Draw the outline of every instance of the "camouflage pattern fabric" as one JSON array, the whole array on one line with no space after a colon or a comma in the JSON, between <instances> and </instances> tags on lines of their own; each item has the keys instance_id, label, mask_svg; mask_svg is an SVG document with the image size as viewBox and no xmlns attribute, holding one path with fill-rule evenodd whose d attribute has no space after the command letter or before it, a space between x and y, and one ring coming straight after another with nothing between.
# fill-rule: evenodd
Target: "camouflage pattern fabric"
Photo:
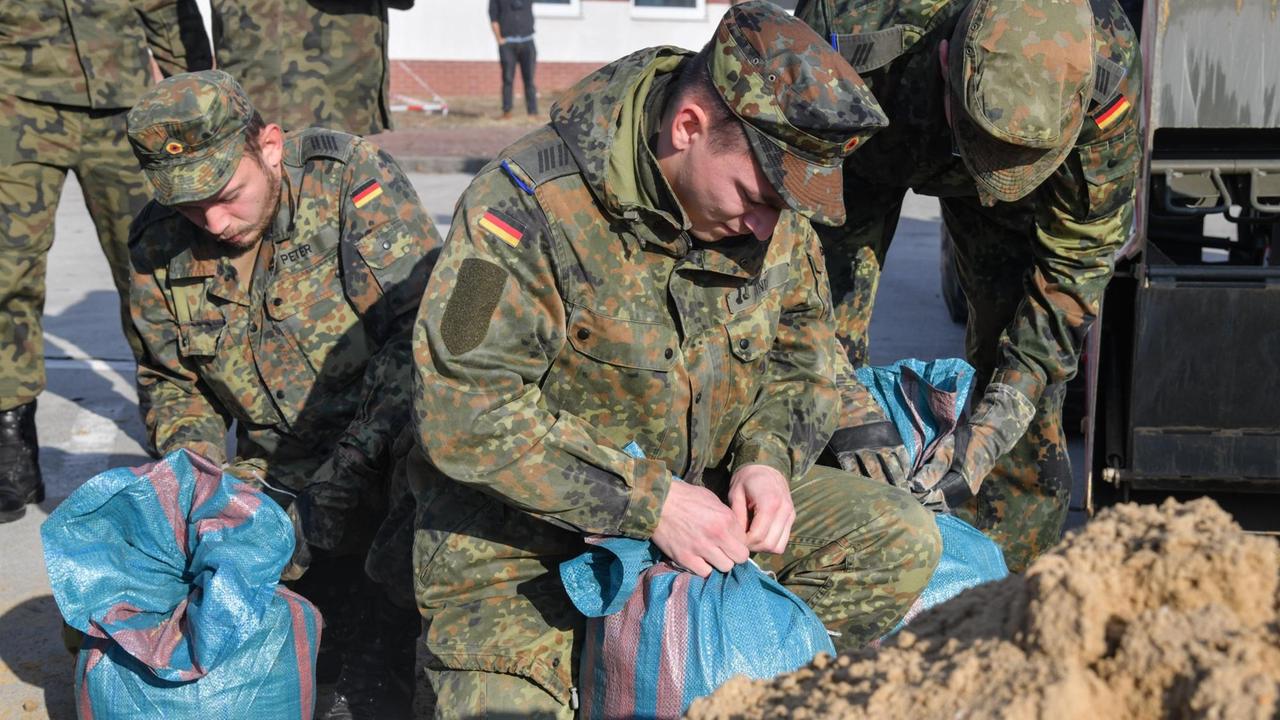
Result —
<instances>
[{"instance_id":1,"label":"camouflage pattern fabric","mask_svg":"<svg viewBox=\"0 0 1280 720\"><path fill-rule=\"evenodd\" d=\"M1133 219L1133 192L1142 151L1138 115L1142 72L1136 37L1114 0L1091 0L1094 50L1103 74L1115 81L1109 96L1089 103L1076 142L1062 163L1032 193L1017 201L983 205L974 178L958 155L942 108L945 89L937 58L938 41L950 38L967 3L956 0L907 0L871 4L840 0L811 0L800 4L796 14L825 36L833 34L854 63L883 46L858 40L892 35L898 47L890 59L861 73L890 117L890 125L845 162L844 189L849 215L844 228L818 229L828 256L865 258L860 248L872 248L877 267L858 265L856 273L833 264L833 295L857 306L838 330L847 345L865 353L865 343L849 336L866 330L870 314L868 278L879 275L905 191L940 197L945 222L956 243L960 275L970 308L966 346L984 389L989 381L1016 389L1036 411L1026 434L982 483L980 495L967 512L975 525L1001 542L1011 570L1017 571L1057 539L1072 478L1061 435L1060 402L1050 401L1075 373L1078 357L1112 271L1112 255L1128 237ZM854 364L867 362L855 354Z\"/></svg>"},{"instance_id":2,"label":"camouflage pattern fabric","mask_svg":"<svg viewBox=\"0 0 1280 720\"><path fill-rule=\"evenodd\" d=\"M184 446L220 462L225 460L224 439L229 420L238 421L237 456L230 470L262 484L287 506L289 499L277 490L300 491L337 457L363 459L358 473L332 473L354 482L390 473L390 446L408 417L411 354L409 329L440 239L408 179L390 157L367 142L343 133L313 129L286 137L282 197L272 225L260 246L252 276L243 282L215 242L172 209L152 202L139 217L132 230L132 313L147 350L137 373L140 389L152 402L146 417L147 432L161 453ZM339 483L332 492L350 495Z\"/></svg>"},{"instance_id":3,"label":"camouflage pattern fabric","mask_svg":"<svg viewBox=\"0 0 1280 720\"><path fill-rule=\"evenodd\" d=\"M516 674L567 706L574 686L574 637L583 627L555 572L558 563L581 551L583 533L651 537L673 474L724 495L733 470L748 464L768 464L791 480L798 514L790 552L767 560L855 646L892 625L927 581L939 552L933 522L908 495L837 470L811 470L837 416L831 307L820 246L805 218L783 210L770 241L741 237L697 244L685 230L687 221L645 140L661 120L671 82L691 55L672 48L650 48L625 57L583 80L551 110L552 123L517 142L481 171L459 202L445 248L423 300L413 342L417 375L415 406L421 447L429 454L410 461L407 474L419 502L414 543L415 586L420 610L430 621L426 642L434 670ZM453 693L459 702L480 702L475 681L436 672L437 693ZM736 113L750 113L759 96L729 98ZM741 12L781 15L765 3L748 3ZM637 441L648 457L634 458L620 448ZM449 711L473 715L478 708L452 706ZM727 61L712 46L711 63Z\"/></svg>"},{"instance_id":4,"label":"camouflage pattern fabric","mask_svg":"<svg viewBox=\"0 0 1280 720\"><path fill-rule=\"evenodd\" d=\"M426 673L431 689L435 694L433 717L439 720L473 720L477 718L521 718L527 720L572 720L577 714L570 705L562 703L537 685L517 675L472 671L441 671L428 668Z\"/></svg>"},{"instance_id":5,"label":"camouflage pattern fabric","mask_svg":"<svg viewBox=\"0 0 1280 720\"><path fill-rule=\"evenodd\" d=\"M68 171L76 174L119 294L122 329L136 357L142 346L128 318L128 226L147 200L146 185L126 142L124 110L150 85L148 47L166 72L181 71L190 60L182 32L195 8L194 1L102 2L34 0L0 3L0 177L0 412L34 401L45 387L44 351L42 323L48 252L52 245L57 204Z\"/></svg>"},{"instance_id":6,"label":"camouflage pattern fabric","mask_svg":"<svg viewBox=\"0 0 1280 720\"><path fill-rule=\"evenodd\" d=\"M212 0L213 44L218 67L239 80L263 117L291 132L314 126L367 135L390 129L388 38L388 3L384 0Z\"/></svg>"},{"instance_id":7,"label":"camouflage pattern fabric","mask_svg":"<svg viewBox=\"0 0 1280 720\"><path fill-rule=\"evenodd\" d=\"M100 110L129 108L151 83L148 49L166 75L198 69L208 62L208 44L201 45L203 33L195 0L25 0L0 4L0 96L11 95L37 102Z\"/></svg>"},{"instance_id":8,"label":"camouflage pattern fabric","mask_svg":"<svg viewBox=\"0 0 1280 720\"><path fill-rule=\"evenodd\" d=\"M709 66L713 85L743 125L754 155L770 182L794 210L820 224L838 225L844 218L840 187L840 169L843 159L887 123L883 113L860 77L845 63L839 62L823 40L790 15L731 9L717 27ZM796 62L796 57L830 58L822 62Z\"/></svg>"},{"instance_id":9,"label":"camouflage pattern fabric","mask_svg":"<svg viewBox=\"0 0 1280 720\"><path fill-rule=\"evenodd\" d=\"M220 70L207 70L166 78L136 104L128 113L129 142L152 188L156 202L168 206L202 201L215 195L229 182L239 166L247 143L246 133L256 112L245 91L230 75Z\"/></svg>"}]
</instances>

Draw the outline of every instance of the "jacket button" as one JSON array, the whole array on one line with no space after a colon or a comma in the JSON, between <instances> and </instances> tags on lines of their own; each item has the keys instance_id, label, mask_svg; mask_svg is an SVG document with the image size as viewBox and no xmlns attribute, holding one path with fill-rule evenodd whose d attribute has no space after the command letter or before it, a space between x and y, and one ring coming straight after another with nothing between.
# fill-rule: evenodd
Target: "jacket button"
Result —
<instances>
[{"instance_id":1,"label":"jacket button","mask_svg":"<svg viewBox=\"0 0 1280 720\"><path fill-rule=\"evenodd\" d=\"M700 391L696 393L694 400L695 404L697 404L701 402L702 398L702 394Z\"/></svg>"},{"instance_id":2,"label":"jacket button","mask_svg":"<svg viewBox=\"0 0 1280 720\"><path fill-rule=\"evenodd\" d=\"M382 249L386 250L391 248L391 244L389 241L385 241L382 245Z\"/></svg>"},{"instance_id":3,"label":"jacket button","mask_svg":"<svg viewBox=\"0 0 1280 720\"><path fill-rule=\"evenodd\" d=\"M587 328L580 328L577 332L578 339L582 340L586 340L590 335L590 330Z\"/></svg>"},{"instance_id":4,"label":"jacket button","mask_svg":"<svg viewBox=\"0 0 1280 720\"><path fill-rule=\"evenodd\" d=\"M251 323L250 326L250 331L254 333L257 333L259 329L257 323Z\"/></svg>"},{"instance_id":5,"label":"jacket button","mask_svg":"<svg viewBox=\"0 0 1280 720\"><path fill-rule=\"evenodd\" d=\"M283 399L285 395L284 391L282 390L277 390L275 394L276 398L279 399Z\"/></svg>"},{"instance_id":6,"label":"jacket button","mask_svg":"<svg viewBox=\"0 0 1280 720\"><path fill-rule=\"evenodd\" d=\"M272 300L272 304L277 307L278 307L283 304L283 300L281 298L277 297Z\"/></svg>"},{"instance_id":7,"label":"jacket button","mask_svg":"<svg viewBox=\"0 0 1280 720\"><path fill-rule=\"evenodd\" d=\"M666 348L664 355L666 359L671 359L674 355L674 350L671 348Z\"/></svg>"},{"instance_id":8,"label":"jacket button","mask_svg":"<svg viewBox=\"0 0 1280 720\"><path fill-rule=\"evenodd\" d=\"M748 349L750 345L749 339L743 338L738 343L740 348L744 350Z\"/></svg>"}]
</instances>

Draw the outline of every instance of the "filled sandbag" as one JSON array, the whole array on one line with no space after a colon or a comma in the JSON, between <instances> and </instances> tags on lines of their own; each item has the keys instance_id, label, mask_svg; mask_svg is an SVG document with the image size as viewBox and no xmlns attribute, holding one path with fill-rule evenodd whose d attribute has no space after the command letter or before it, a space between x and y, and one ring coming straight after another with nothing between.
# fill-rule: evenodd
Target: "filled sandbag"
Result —
<instances>
[{"instance_id":1,"label":"filled sandbag","mask_svg":"<svg viewBox=\"0 0 1280 720\"><path fill-rule=\"evenodd\" d=\"M79 717L211 720L215 718L312 718L315 699L314 667L322 623L315 606L279 584L279 574L293 552L294 537L291 524L279 505L199 455L177 450L156 463L136 468L119 468L94 476L52 512L41 528L46 564L55 599L67 623L86 635L77 660L75 689Z\"/></svg>"}]
</instances>

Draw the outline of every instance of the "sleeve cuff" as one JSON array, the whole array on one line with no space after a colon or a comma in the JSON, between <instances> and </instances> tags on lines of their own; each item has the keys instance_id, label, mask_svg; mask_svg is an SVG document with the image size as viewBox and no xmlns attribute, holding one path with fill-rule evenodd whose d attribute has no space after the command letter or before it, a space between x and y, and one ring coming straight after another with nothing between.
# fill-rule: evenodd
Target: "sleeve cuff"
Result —
<instances>
[{"instance_id":1,"label":"sleeve cuff","mask_svg":"<svg viewBox=\"0 0 1280 720\"><path fill-rule=\"evenodd\" d=\"M733 473L747 465L763 465L771 467L780 473L790 482L794 480L792 459L788 447L777 438L770 437L766 439L758 439L737 449L735 453L731 469Z\"/></svg>"},{"instance_id":2,"label":"sleeve cuff","mask_svg":"<svg viewBox=\"0 0 1280 720\"><path fill-rule=\"evenodd\" d=\"M618 534L639 539L647 539L651 537L659 521L662 508L673 480L672 476L663 462L650 459L637 459L635 463L636 473L633 477L628 506L618 525Z\"/></svg>"}]
</instances>

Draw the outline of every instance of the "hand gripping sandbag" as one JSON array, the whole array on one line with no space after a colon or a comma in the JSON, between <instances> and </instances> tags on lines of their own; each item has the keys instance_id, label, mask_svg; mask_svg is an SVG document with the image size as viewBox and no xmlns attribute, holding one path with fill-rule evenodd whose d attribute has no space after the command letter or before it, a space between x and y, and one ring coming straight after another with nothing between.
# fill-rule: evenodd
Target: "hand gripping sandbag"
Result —
<instances>
[{"instance_id":1,"label":"hand gripping sandbag","mask_svg":"<svg viewBox=\"0 0 1280 720\"><path fill-rule=\"evenodd\" d=\"M278 584L279 574L293 551L293 530L283 510L271 500L198 455L180 450L149 466L116 469L94 476L52 512L41 528L47 568L56 601L66 621L86 635L78 657L75 688L79 718L217 720L236 718L311 719L315 701L314 667L321 629L320 613L309 602Z\"/></svg>"},{"instance_id":2,"label":"hand gripping sandbag","mask_svg":"<svg viewBox=\"0 0 1280 720\"><path fill-rule=\"evenodd\" d=\"M952 434L960 423L975 371L962 359L940 359L928 362L906 358L884 367L864 366L855 371L859 379L894 423L904 441L911 459L913 471L920 469L948 435ZM1007 577L1008 570L999 546L969 524L953 515L934 515L942 538L942 555L928 585L909 611L905 619L891 634L921 612L952 598L970 587Z\"/></svg>"},{"instance_id":3,"label":"hand gripping sandbag","mask_svg":"<svg viewBox=\"0 0 1280 720\"><path fill-rule=\"evenodd\" d=\"M587 720L606 718L680 718L695 699L709 694L736 674L763 680L793 670L811 661L819 652L834 654L833 643L817 615L799 598L749 560L726 573L713 570L706 580L669 562L650 541L621 537L593 536L585 539L592 549L560 565L561 580L574 606L588 618L579 664L580 718ZM633 442L623 449L633 456L643 457L643 451Z\"/></svg>"}]
</instances>

